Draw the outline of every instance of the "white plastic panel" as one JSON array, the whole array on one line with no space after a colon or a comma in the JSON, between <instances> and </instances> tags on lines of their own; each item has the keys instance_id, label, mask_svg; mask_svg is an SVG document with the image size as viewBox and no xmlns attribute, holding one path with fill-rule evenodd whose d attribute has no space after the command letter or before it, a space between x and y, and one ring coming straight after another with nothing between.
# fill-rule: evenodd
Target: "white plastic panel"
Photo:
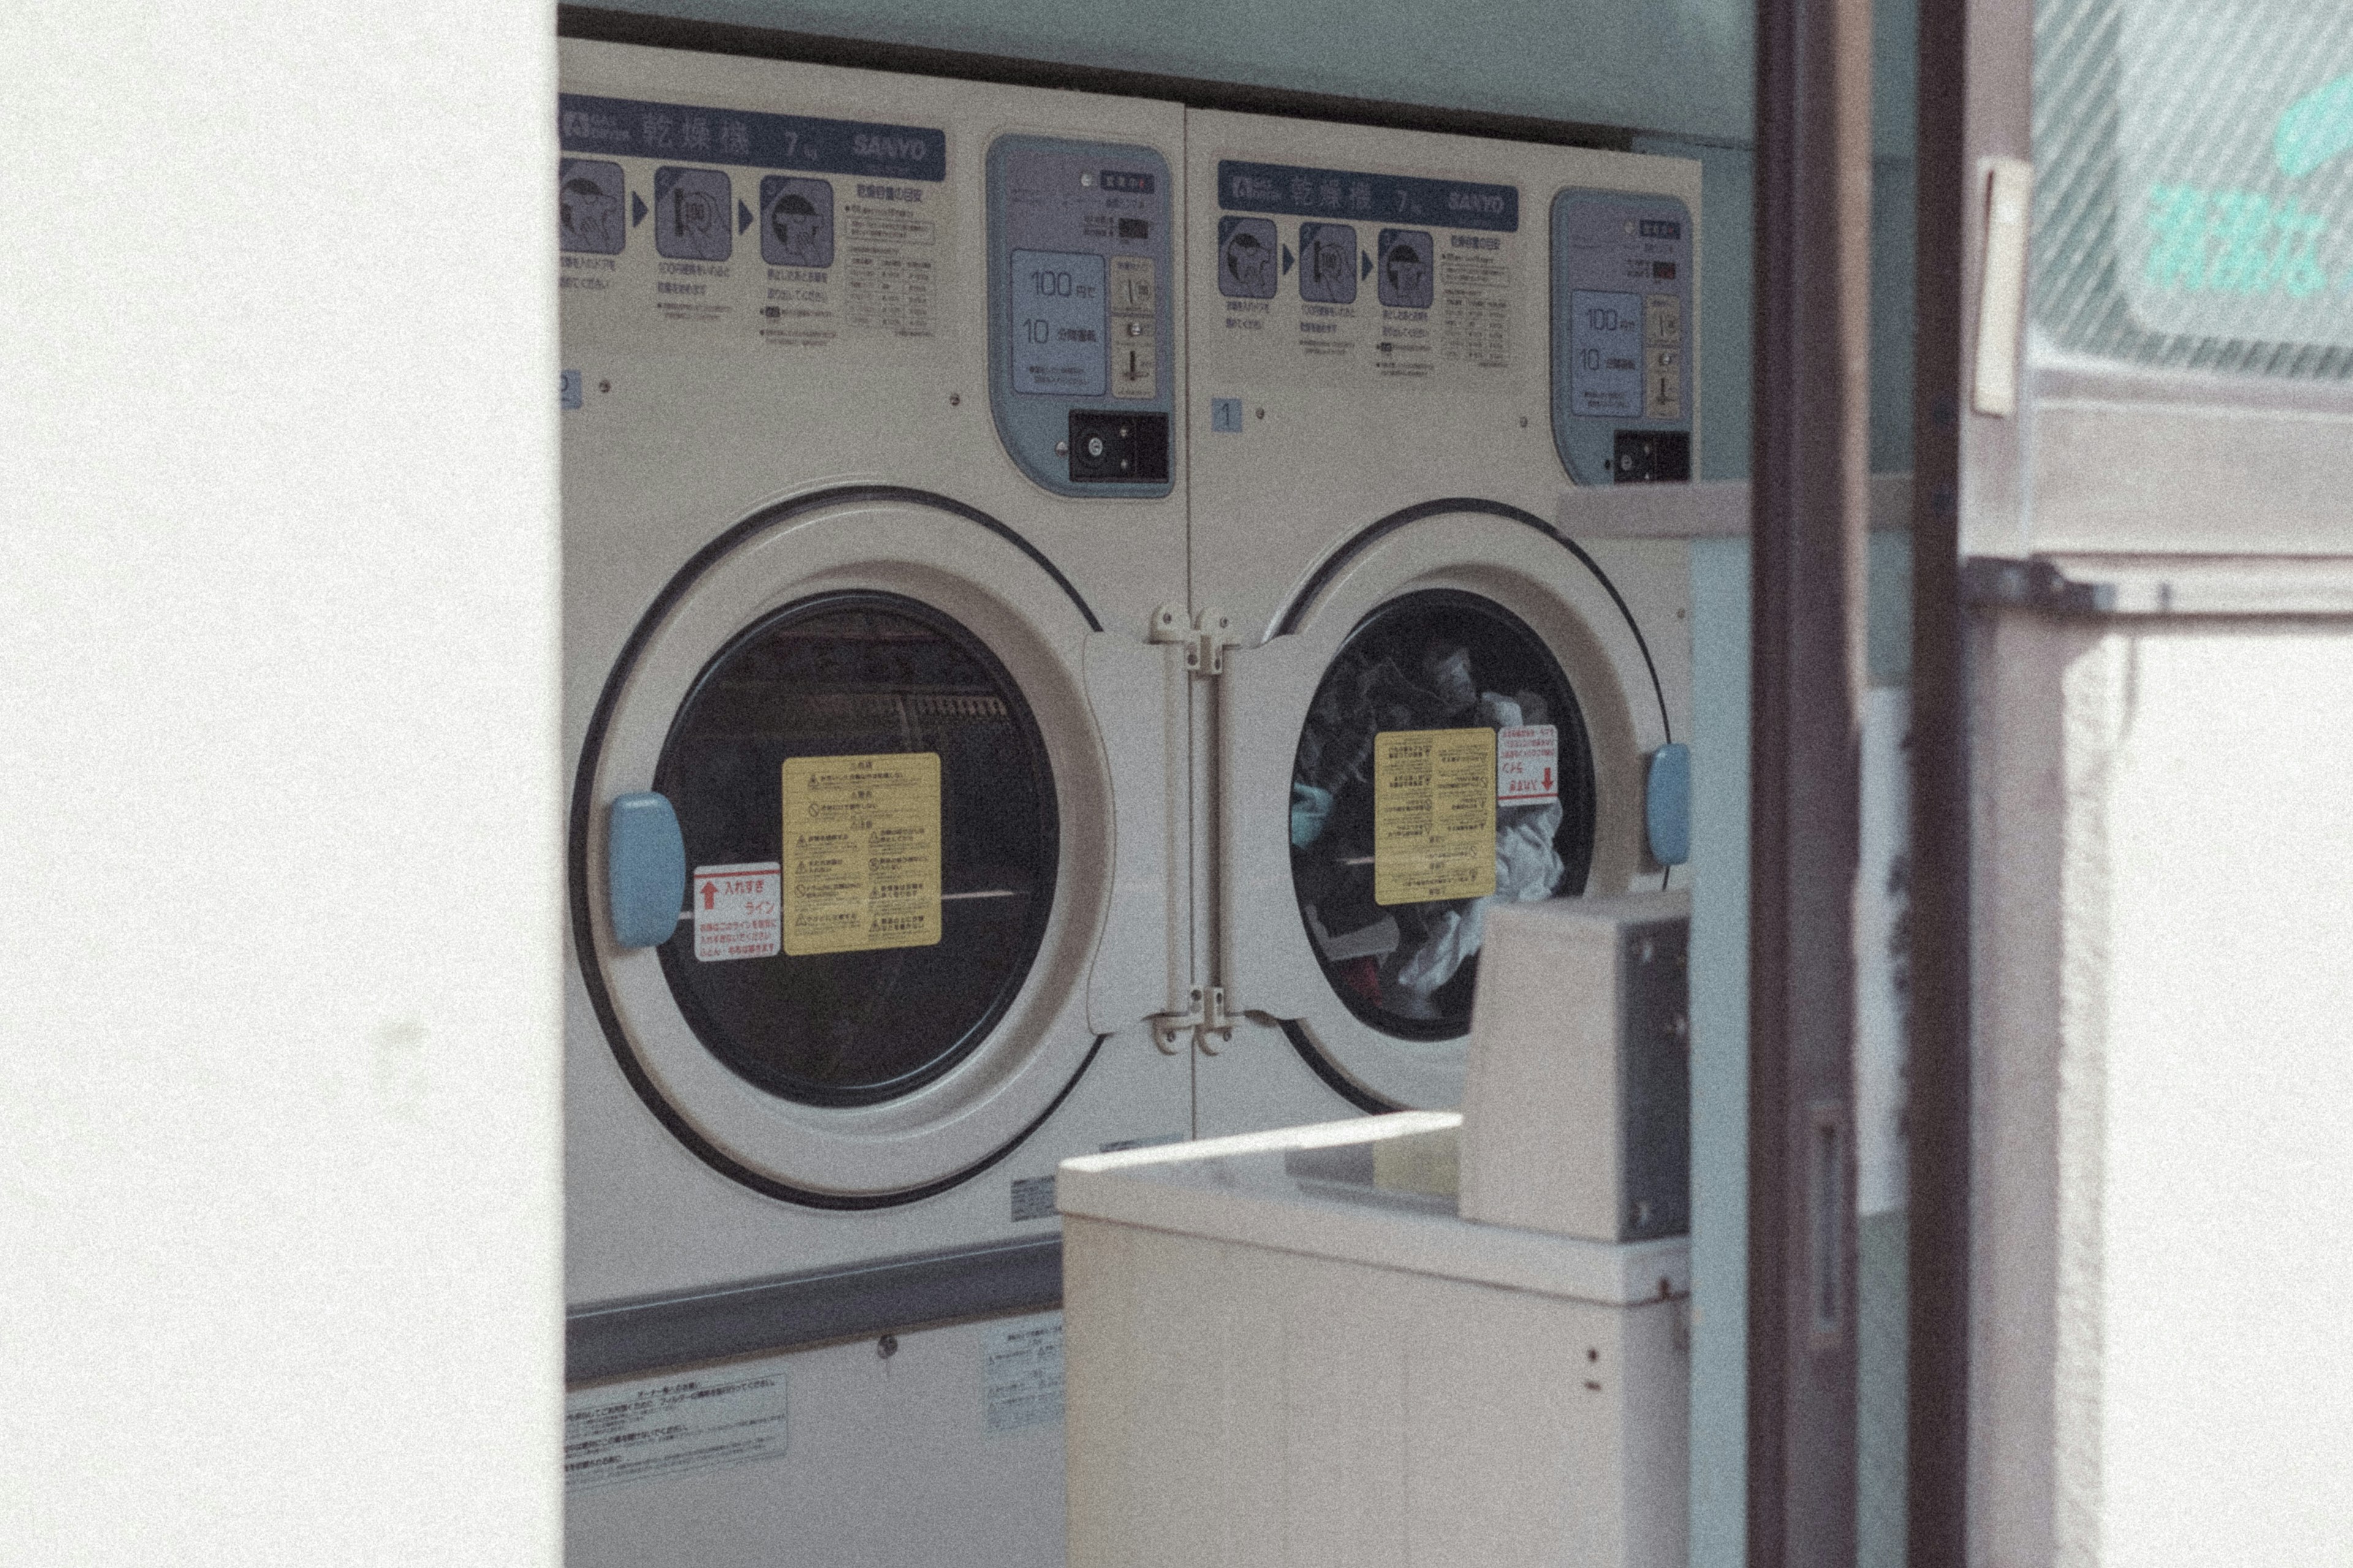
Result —
<instances>
[{"instance_id":1,"label":"white plastic panel","mask_svg":"<svg viewBox=\"0 0 2353 1568\"><path fill-rule=\"evenodd\" d=\"M1682 1568L1686 1553L1687 1358L1679 1242L1620 1248L1466 1222L1367 1193L1343 1200L1286 1175L1293 1154L1341 1152L1429 1128L1438 1117L1402 1116L1222 1141L1174 1157L1159 1152L1075 1163L1065 1262L1071 1568L1429 1568L1475 1562L1556 1568ZM1610 1253L1658 1261L1662 1280L1623 1306L1558 1288Z\"/></svg>"},{"instance_id":2,"label":"white plastic panel","mask_svg":"<svg viewBox=\"0 0 2353 1568\"><path fill-rule=\"evenodd\" d=\"M1113 783L1113 875L1109 908L1090 974L1087 1007L1090 1026L1098 1034L1136 1030L1151 1013L1181 1010L1188 983L1189 890L1180 871L1186 863L1181 815L1171 808L1181 798L1185 676L1175 647L1141 645L1117 633L1097 633L1085 639L1083 659L1086 693L1102 746L1103 765Z\"/></svg>"},{"instance_id":3,"label":"white plastic panel","mask_svg":"<svg viewBox=\"0 0 2353 1568\"><path fill-rule=\"evenodd\" d=\"M1314 639L1282 637L1259 647L1229 652L1221 689L1221 971L1229 1005L1282 1019L1303 1017L1314 1010L1327 989L1302 935L1299 921L1292 882L1289 834L1291 782L1298 732L1330 650ZM1278 925L1287 916L1289 931Z\"/></svg>"}]
</instances>

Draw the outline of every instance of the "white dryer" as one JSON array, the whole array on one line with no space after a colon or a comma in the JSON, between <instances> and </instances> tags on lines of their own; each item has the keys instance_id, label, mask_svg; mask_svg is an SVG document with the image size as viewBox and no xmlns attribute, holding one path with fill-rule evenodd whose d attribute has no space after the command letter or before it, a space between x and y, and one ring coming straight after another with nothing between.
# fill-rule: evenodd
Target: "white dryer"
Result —
<instances>
[{"instance_id":1,"label":"white dryer","mask_svg":"<svg viewBox=\"0 0 2353 1568\"><path fill-rule=\"evenodd\" d=\"M823 1561L1034 1562L1060 1552L1060 1458L1050 1322L913 1331L1056 1300L1052 1171L1061 1158L1189 1134L1191 1055L1149 1023L1189 998L1186 684L1177 649L1149 641L1155 611L1187 591L1180 289L1174 286L1184 122L1176 106L566 41L561 97L566 746L572 763L566 1165L574 1563Z\"/></svg>"},{"instance_id":2,"label":"white dryer","mask_svg":"<svg viewBox=\"0 0 2353 1568\"><path fill-rule=\"evenodd\" d=\"M1204 633L1196 663L1219 693L1201 741L1200 940L1215 956L1196 1079L1198 1136L1322 1121L1348 1112L1457 1104L1483 914L1495 901L1659 889L1681 858L1689 699L1688 559L1676 543L1570 539L1552 526L1564 485L1688 479L1695 456L1699 165L1689 161L1198 111L1187 116L1193 605Z\"/></svg>"}]
</instances>

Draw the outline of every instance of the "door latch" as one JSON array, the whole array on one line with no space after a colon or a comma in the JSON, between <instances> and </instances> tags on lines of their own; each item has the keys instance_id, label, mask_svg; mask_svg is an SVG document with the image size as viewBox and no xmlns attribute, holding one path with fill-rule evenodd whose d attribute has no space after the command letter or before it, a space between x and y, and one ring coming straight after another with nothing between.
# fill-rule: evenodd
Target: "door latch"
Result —
<instances>
[{"instance_id":1,"label":"door latch","mask_svg":"<svg viewBox=\"0 0 2353 1568\"><path fill-rule=\"evenodd\" d=\"M1191 673L1214 677L1224 674L1226 649L1239 646L1240 639L1233 630L1230 616L1213 609L1203 609L1194 622L1187 624L1183 606L1172 604L1161 606L1155 614L1148 641L1156 644L1175 644L1184 646L1186 668Z\"/></svg>"},{"instance_id":2,"label":"door latch","mask_svg":"<svg viewBox=\"0 0 2353 1568\"><path fill-rule=\"evenodd\" d=\"M1190 1010L1183 1014L1162 1014L1152 1016L1155 1042L1164 1052L1174 1055L1182 1048L1180 1042L1188 1033L1204 1054L1218 1055L1219 1044L1229 1043L1238 1019L1227 1012L1223 986L1193 987Z\"/></svg>"}]
</instances>

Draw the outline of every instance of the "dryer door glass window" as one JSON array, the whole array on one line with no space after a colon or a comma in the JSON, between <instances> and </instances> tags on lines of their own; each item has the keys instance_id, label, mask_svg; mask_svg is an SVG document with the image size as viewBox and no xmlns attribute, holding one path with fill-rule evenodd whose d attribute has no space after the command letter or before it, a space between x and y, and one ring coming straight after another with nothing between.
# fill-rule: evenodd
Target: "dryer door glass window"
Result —
<instances>
[{"instance_id":1,"label":"dryer door glass window","mask_svg":"<svg viewBox=\"0 0 2353 1568\"><path fill-rule=\"evenodd\" d=\"M753 1085L802 1104L871 1105L909 1093L949 1070L984 1040L1014 998L1037 955L1050 908L1059 851L1054 786L1041 738L1029 707L1000 663L973 634L939 611L898 595L864 592L826 595L790 605L745 630L708 664L675 718L654 783L678 810L699 910L715 868L770 868L776 902L748 944L698 943L691 918L659 950L681 1015L706 1047Z\"/></svg>"},{"instance_id":2,"label":"dryer door glass window","mask_svg":"<svg viewBox=\"0 0 2353 1568\"><path fill-rule=\"evenodd\" d=\"M1485 911L1495 900L1535 900L1584 889L1592 855L1595 813L1593 761L1582 714L1559 663L1537 635L1503 606L1466 592L1430 589L1383 604L1354 629L1317 688L1295 754L1291 816L1292 862L1300 913L1325 977L1349 1010L1370 1026L1406 1039L1440 1040L1467 1033ZM1462 889L1468 895L1409 900L1415 887ZM1492 830L1492 880L1482 854Z\"/></svg>"}]
</instances>

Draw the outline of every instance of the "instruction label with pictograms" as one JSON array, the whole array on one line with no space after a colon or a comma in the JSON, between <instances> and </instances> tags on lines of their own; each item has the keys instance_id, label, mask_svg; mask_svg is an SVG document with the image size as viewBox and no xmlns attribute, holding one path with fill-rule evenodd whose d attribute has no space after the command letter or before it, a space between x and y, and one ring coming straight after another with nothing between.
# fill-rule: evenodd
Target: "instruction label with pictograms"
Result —
<instances>
[{"instance_id":1,"label":"instruction label with pictograms","mask_svg":"<svg viewBox=\"0 0 2353 1568\"><path fill-rule=\"evenodd\" d=\"M1558 798L1558 770L1557 727L1546 724L1502 727L1497 732L1497 799L1502 805L1538 804Z\"/></svg>"},{"instance_id":2,"label":"instruction label with pictograms","mask_svg":"<svg viewBox=\"0 0 2353 1568\"><path fill-rule=\"evenodd\" d=\"M1381 384L1505 395L1517 395L1525 368L1514 349L1526 307L1519 298L1534 278L1519 252L1520 192L1514 184L1376 171L1333 169L1220 158L1217 166L1218 231L1214 251L1198 264L1215 269L1217 310L1198 318L1196 353L1212 352L1217 374L1261 383L1348 389Z\"/></svg>"},{"instance_id":3,"label":"instruction label with pictograms","mask_svg":"<svg viewBox=\"0 0 2353 1568\"><path fill-rule=\"evenodd\" d=\"M780 949L780 866L776 861L697 867L690 887L696 960L707 963L776 956Z\"/></svg>"},{"instance_id":4,"label":"instruction label with pictograms","mask_svg":"<svg viewBox=\"0 0 2353 1568\"><path fill-rule=\"evenodd\" d=\"M783 950L793 956L934 945L942 931L941 760L935 752L787 759L782 763Z\"/></svg>"},{"instance_id":5,"label":"instruction label with pictograms","mask_svg":"<svg viewBox=\"0 0 2353 1568\"><path fill-rule=\"evenodd\" d=\"M1383 906L1484 897L1496 890L1496 731L1481 728L1382 732L1375 742L1375 903Z\"/></svg>"},{"instance_id":6,"label":"instruction label with pictograms","mask_svg":"<svg viewBox=\"0 0 2353 1568\"><path fill-rule=\"evenodd\" d=\"M697 354L727 341L805 358L852 343L860 354L927 358L946 322L939 308L940 262L952 247L953 218L944 129L567 93L559 96L558 233L566 342L579 342L584 327L600 345L632 337L640 344L694 343Z\"/></svg>"}]
</instances>

